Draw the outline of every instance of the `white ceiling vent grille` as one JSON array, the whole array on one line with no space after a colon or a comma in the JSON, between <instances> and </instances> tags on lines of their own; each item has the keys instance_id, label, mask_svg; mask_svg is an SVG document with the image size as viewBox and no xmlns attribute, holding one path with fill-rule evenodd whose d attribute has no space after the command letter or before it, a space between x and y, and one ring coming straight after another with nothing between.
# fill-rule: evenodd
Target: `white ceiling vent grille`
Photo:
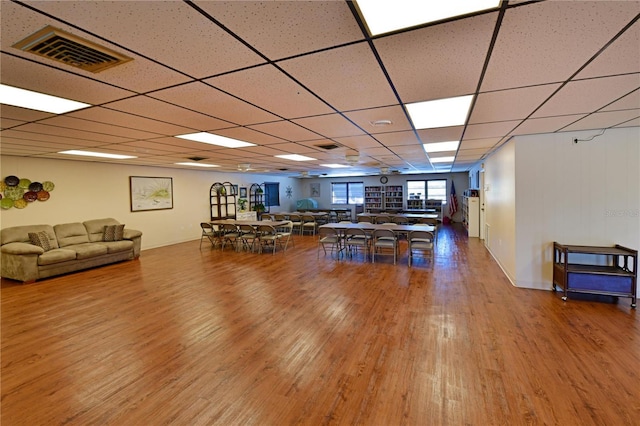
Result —
<instances>
[{"instance_id":1,"label":"white ceiling vent grille","mask_svg":"<svg viewBox=\"0 0 640 426\"><path fill-rule=\"evenodd\" d=\"M95 73L132 60L132 58L121 54L51 26L48 26L17 43L13 47L78 68Z\"/></svg>"}]
</instances>

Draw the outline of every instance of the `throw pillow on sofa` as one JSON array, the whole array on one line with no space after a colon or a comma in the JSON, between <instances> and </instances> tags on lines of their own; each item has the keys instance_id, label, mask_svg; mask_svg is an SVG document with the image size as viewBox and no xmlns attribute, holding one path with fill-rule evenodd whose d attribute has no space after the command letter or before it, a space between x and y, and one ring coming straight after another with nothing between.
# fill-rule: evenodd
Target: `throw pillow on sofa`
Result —
<instances>
[{"instance_id":1,"label":"throw pillow on sofa","mask_svg":"<svg viewBox=\"0 0 640 426\"><path fill-rule=\"evenodd\" d=\"M119 241L123 240L123 236L125 224L118 224L116 225L105 225L104 230L103 237L103 241L107 242L110 241Z\"/></svg>"},{"instance_id":2,"label":"throw pillow on sofa","mask_svg":"<svg viewBox=\"0 0 640 426\"><path fill-rule=\"evenodd\" d=\"M31 244L36 245L44 249L45 252L51 250L51 247L48 235L44 230L39 232L32 232L28 233L28 237L29 237Z\"/></svg>"}]
</instances>

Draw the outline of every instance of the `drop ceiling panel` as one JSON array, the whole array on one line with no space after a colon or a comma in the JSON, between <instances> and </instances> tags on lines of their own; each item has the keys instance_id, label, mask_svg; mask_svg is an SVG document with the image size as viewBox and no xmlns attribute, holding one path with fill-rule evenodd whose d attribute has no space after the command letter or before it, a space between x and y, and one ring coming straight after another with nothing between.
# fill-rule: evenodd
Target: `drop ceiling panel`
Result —
<instances>
[{"instance_id":1,"label":"drop ceiling panel","mask_svg":"<svg viewBox=\"0 0 640 426\"><path fill-rule=\"evenodd\" d=\"M413 129L401 105L385 107L362 110L346 112L344 115L370 134L386 133ZM381 120L389 120L392 124L384 125L375 125L374 123Z\"/></svg>"},{"instance_id":2,"label":"drop ceiling panel","mask_svg":"<svg viewBox=\"0 0 640 426\"><path fill-rule=\"evenodd\" d=\"M406 131L404 132L399 132L380 134L375 135L375 138L381 142L384 146L394 147L398 145L409 145L423 149L420 140L418 139L413 131Z\"/></svg>"},{"instance_id":3,"label":"drop ceiling panel","mask_svg":"<svg viewBox=\"0 0 640 426\"><path fill-rule=\"evenodd\" d=\"M3 134L2 143L4 148L5 144L10 144L16 146L24 146L39 150L42 152L55 152L72 148L83 145L79 143L75 144L72 142L56 142L44 141L33 139L16 138L5 136Z\"/></svg>"},{"instance_id":4,"label":"drop ceiling panel","mask_svg":"<svg viewBox=\"0 0 640 426\"><path fill-rule=\"evenodd\" d=\"M505 136L521 122L519 121L506 121L504 122L488 123L471 125L467 126L465 133L465 138L474 139L481 139Z\"/></svg>"},{"instance_id":5,"label":"drop ceiling panel","mask_svg":"<svg viewBox=\"0 0 640 426\"><path fill-rule=\"evenodd\" d=\"M640 116L640 109L635 110L616 111L608 112L601 112L592 114L562 129L562 131L589 130L587 129L605 128L612 127L636 118Z\"/></svg>"},{"instance_id":6,"label":"drop ceiling panel","mask_svg":"<svg viewBox=\"0 0 640 426\"><path fill-rule=\"evenodd\" d=\"M361 149L368 148L381 147L380 142L367 135L362 135L358 136L344 137L339 138L335 138L335 141L347 147L358 151Z\"/></svg>"},{"instance_id":7,"label":"drop ceiling panel","mask_svg":"<svg viewBox=\"0 0 640 426\"><path fill-rule=\"evenodd\" d=\"M274 136L259 132L250 128L240 127L233 127L235 128L222 129L214 132L216 134L232 138L247 142L258 144L266 145L282 143L283 140Z\"/></svg>"},{"instance_id":8,"label":"drop ceiling panel","mask_svg":"<svg viewBox=\"0 0 640 426\"><path fill-rule=\"evenodd\" d=\"M625 123L623 123L615 127L636 127L640 126L640 118L636 118Z\"/></svg>"},{"instance_id":9,"label":"drop ceiling panel","mask_svg":"<svg viewBox=\"0 0 640 426\"><path fill-rule=\"evenodd\" d=\"M157 137L157 133L144 132L130 127L124 127L92 121L82 119L70 116L59 116L46 119L39 122L39 124L49 125L71 129L80 130L93 133L98 133L108 135L118 136L129 139L145 139Z\"/></svg>"},{"instance_id":10,"label":"drop ceiling panel","mask_svg":"<svg viewBox=\"0 0 640 426\"><path fill-rule=\"evenodd\" d=\"M78 146L86 144L86 146L94 146L104 144L104 142L96 141L87 141L83 139L70 138L70 137L54 135L49 134L25 131L22 126L19 128L2 131L2 141L6 138L13 138L28 141L40 141L45 143L60 144L74 144Z\"/></svg>"},{"instance_id":11,"label":"drop ceiling panel","mask_svg":"<svg viewBox=\"0 0 640 426\"><path fill-rule=\"evenodd\" d=\"M95 105L133 95L133 92L101 83L92 79L81 77L71 78L68 74L69 70L61 70L52 66L47 66L30 61L26 61L18 58L3 54L1 58L0 79L4 84ZM38 114L50 115L39 111Z\"/></svg>"},{"instance_id":12,"label":"drop ceiling panel","mask_svg":"<svg viewBox=\"0 0 640 426\"><path fill-rule=\"evenodd\" d=\"M57 17L74 22L82 28L90 28L95 33L102 37L124 46L135 52L142 53L149 58L194 77L199 78L263 62L260 57L185 2L166 1L149 3L145 1L136 2L128 1L120 2L84 1L82 2L43 2L37 6Z\"/></svg>"},{"instance_id":13,"label":"drop ceiling panel","mask_svg":"<svg viewBox=\"0 0 640 426\"><path fill-rule=\"evenodd\" d=\"M477 87L487 51L490 43L498 13L490 13L476 17L447 23L379 39L373 42L403 102L412 102L472 94Z\"/></svg>"},{"instance_id":14,"label":"drop ceiling panel","mask_svg":"<svg viewBox=\"0 0 640 426\"><path fill-rule=\"evenodd\" d=\"M208 12L231 30L242 34L243 39L251 44L262 53L273 60L321 49L362 39L363 35L356 22L346 2L338 1L315 1L293 2L274 1L260 2L230 1L196 1L196 4Z\"/></svg>"},{"instance_id":15,"label":"drop ceiling panel","mask_svg":"<svg viewBox=\"0 0 640 426\"><path fill-rule=\"evenodd\" d=\"M486 150L490 149L496 145L502 138L497 138L475 139L474 140L466 139L460 143L460 149L463 150L482 148L486 151Z\"/></svg>"},{"instance_id":16,"label":"drop ceiling panel","mask_svg":"<svg viewBox=\"0 0 640 426\"><path fill-rule=\"evenodd\" d=\"M325 51L284 61L277 64L281 67L307 88L334 107L341 110L353 110L395 104L397 100L391 89L370 48L365 42Z\"/></svg>"},{"instance_id":17,"label":"drop ceiling panel","mask_svg":"<svg viewBox=\"0 0 640 426\"><path fill-rule=\"evenodd\" d=\"M7 118L1 118L0 121L0 128L5 129L21 125L26 123L25 121L15 120Z\"/></svg>"},{"instance_id":18,"label":"drop ceiling panel","mask_svg":"<svg viewBox=\"0 0 640 426\"><path fill-rule=\"evenodd\" d=\"M312 157L320 150L305 142L302 143L287 143L272 145L269 147L283 151L280 154L288 152L296 154L300 154ZM284 159L279 161L285 161Z\"/></svg>"},{"instance_id":19,"label":"drop ceiling panel","mask_svg":"<svg viewBox=\"0 0 640 426\"><path fill-rule=\"evenodd\" d=\"M319 135L296 124L288 121L280 120L282 121L253 125L248 127L257 131L269 134L280 139L292 141L301 141L317 139Z\"/></svg>"},{"instance_id":20,"label":"drop ceiling panel","mask_svg":"<svg viewBox=\"0 0 640 426\"><path fill-rule=\"evenodd\" d=\"M143 141L125 142L119 145L135 147L143 152L146 150L170 153L183 152L190 152L202 149L204 144L173 138L162 138L151 141Z\"/></svg>"},{"instance_id":21,"label":"drop ceiling panel","mask_svg":"<svg viewBox=\"0 0 640 426\"><path fill-rule=\"evenodd\" d=\"M173 135L189 133L193 131L192 129L142 117L100 107L93 107L66 114L71 117L75 117L87 120L145 131L156 135Z\"/></svg>"},{"instance_id":22,"label":"drop ceiling panel","mask_svg":"<svg viewBox=\"0 0 640 426\"><path fill-rule=\"evenodd\" d=\"M294 122L324 137L329 138L351 136L362 135L364 132L339 114L330 114L321 116L311 117L292 120Z\"/></svg>"},{"instance_id":23,"label":"drop ceiling panel","mask_svg":"<svg viewBox=\"0 0 640 426\"><path fill-rule=\"evenodd\" d=\"M585 114L580 114L576 115L572 115L552 117L548 117L537 119L529 119L511 132L510 135L523 135L555 132L587 115Z\"/></svg>"},{"instance_id":24,"label":"drop ceiling panel","mask_svg":"<svg viewBox=\"0 0 640 426\"><path fill-rule=\"evenodd\" d=\"M450 141L460 141L465 126L453 126L451 127L447 127L432 129L426 129L418 130L417 132L420 138L423 143L443 142ZM468 138L469 136L465 134L465 138Z\"/></svg>"},{"instance_id":25,"label":"drop ceiling panel","mask_svg":"<svg viewBox=\"0 0 640 426\"><path fill-rule=\"evenodd\" d=\"M615 34L637 13L638 2L599 1L585 2L546 1L533 3L508 10L505 15L481 90L486 91L565 81L612 39Z\"/></svg>"},{"instance_id":26,"label":"drop ceiling panel","mask_svg":"<svg viewBox=\"0 0 640 426\"><path fill-rule=\"evenodd\" d=\"M526 118L551 95L561 84L544 85L500 91L495 92L481 93L476 97L476 102L469 121L472 124L510 120Z\"/></svg>"},{"instance_id":27,"label":"drop ceiling panel","mask_svg":"<svg viewBox=\"0 0 640 426\"><path fill-rule=\"evenodd\" d=\"M4 104L0 104L0 114L2 118L7 118L27 122L39 120L50 117L56 116L56 114L53 114L29 109L12 106Z\"/></svg>"},{"instance_id":28,"label":"drop ceiling panel","mask_svg":"<svg viewBox=\"0 0 640 426\"><path fill-rule=\"evenodd\" d=\"M183 127L191 128L194 131L213 130L233 126L232 123L194 111L152 98L145 96L135 96L135 97L113 102L106 105L107 108L133 114L143 114L147 118L173 124L179 124Z\"/></svg>"},{"instance_id":29,"label":"drop ceiling panel","mask_svg":"<svg viewBox=\"0 0 640 426\"><path fill-rule=\"evenodd\" d=\"M538 110L531 117L536 118L567 114L588 113L599 109L613 101L640 87L640 74L627 75L576 81L569 82L554 96Z\"/></svg>"},{"instance_id":30,"label":"drop ceiling panel","mask_svg":"<svg viewBox=\"0 0 640 426\"><path fill-rule=\"evenodd\" d=\"M279 120L279 117L250 104L244 101L233 97L208 85L198 82L187 84L162 90L149 94L151 97L169 102L179 106L203 113L233 123L241 125L247 125L275 121Z\"/></svg>"},{"instance_id":31,"label":"drop ceiling panel","mask_svg":"<svg viewBox=\"0 0 640 426\"><path fill-rule=\"evenodd\" d=\"M117 136L101 134L66 128L35 123L32 123L21 126L20 130L27 132L39 133L49 135L72 138L80 140L84 140L89 143L94 142L117 143L126 141L129 139Z\"/></svg>"},{"instance_id":32,"label":"drop ceiling panel","mask_svg":"<svg viewBox=\"0 0 640 426\"><path fill-rule=\"evenodd\" d=\"M602 111L608 111L629 109L633 109L640 108L640 89L637 89L630 94L625 96L602 109Z\"/></svg>"},{"instance_id":33,"label":"drop ceiling panel","mask_svg":"<svg viewBox=\"0 0 640 426\"><path fill-rule=\"evenodd\" d=\"M284 118L293 118L332 113L332 109L286 75L271 65L262 66L244 70L205 80L205 82L232 94L253 104L275 113ZM259 86L262 90L254 90Z\"/></svg>"},{"instance_id":34,"label":"drop ceiling panel","mask_svg":"<svg viewBox=\"0 0 640 426\"><path fill-rule=\"evenodd\" d=\"M640 71L640 54L638 54L640 47L640 21L636 21L634 25L626 31L609 47L576 76L577 79L596 77L625 73L634 73ZM640 3L635 2L637 7L635 13L640 13Z\"/></svg>"}]
</instances>

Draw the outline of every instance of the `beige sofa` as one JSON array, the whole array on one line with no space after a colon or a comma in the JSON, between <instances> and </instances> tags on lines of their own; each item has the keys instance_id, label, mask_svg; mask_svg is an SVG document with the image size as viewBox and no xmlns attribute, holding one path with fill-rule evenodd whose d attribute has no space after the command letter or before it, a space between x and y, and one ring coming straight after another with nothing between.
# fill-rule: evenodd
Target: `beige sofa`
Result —
<instances>
[{"instance_id":1,"label":"beige sofa","mask_svg":"<svg viewBox=\"0 0 640 426\"><path fill-rule=\"evenodd\" d=\"M40 279L125 260L137 259L140 254L142 232L123 228L116 219L107 218L88 221L55 225L37 225L19 226L2 229L0 235L1 277L25 282L33 282ZM33 244L31 239L36 238L35 234L49 241L37 241L40 245ZM119 233L113 234L114 229L119 229Z\"/></svg>"}]
</instances>

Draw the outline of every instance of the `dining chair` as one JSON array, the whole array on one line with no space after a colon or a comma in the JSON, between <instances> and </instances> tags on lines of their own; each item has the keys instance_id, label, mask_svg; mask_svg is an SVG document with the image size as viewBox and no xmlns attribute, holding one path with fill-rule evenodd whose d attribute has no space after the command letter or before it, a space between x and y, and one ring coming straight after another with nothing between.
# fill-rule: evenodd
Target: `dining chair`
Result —
<instances>
[{"instance_id":1,"label":"dining chair","mask_svg":"<svg viewBox=\"0 0 640 426\"><path fill-rule=\"evenodd\" d=\"M393 263L396 264L398 251L398 240L393 231L389 229L374 229L372 236L373 240L372 245L372 262L375 263L376 252L379 255L389 254L385 251L392 251L393 257Z\"/></svg>"},{"instance_id":2,"label":"dining chair","mask_svg":"<svg viewBox=\"0 0 640 426\"><path fill-rule=\"evenodd\" d=\"M237 252L238 248L238 245L240 233L236 225L228 223L222 224L220 229L221 233L222 244L221 249L224 250L226 243L230 243Z\"/></svg>"},{"instance_id":3,"label":"dining chair","mask_svg":"<svg viewBox=\"0 0 640 426\"><path fill-rule=\"evenodd\" d=\"M302 222L301 215L297 213L291 213L293 214L289 214L289 220L292 222L293 226L293 232L297 231L300 236L302 233Z\"/></svg>"},{"instance_id":4,"label":"dining chair","mask_svg":"<svg viewBox=\"0 0 640 426\"><path fill-rule=\"evenodd\" d=\"M282 249L282 244L281 237L274 226L267 224L260 224L257 229L259 237L259 253L263 252L265 248L269 248L270 247L273 251L274 256L279 245Z\"/></svg>"},{"instance_id":5,"label":"dining chair","mask_svg":"<svg viewBox=\"0 0 640 426\"><path fill-rule=\"evenodd\" d=\"M327 251L326 247L329 246L331 255L333 255L334 251L338 254L341 250L341 240L340 233L335 229L331 227L322 227L318 229L317 259L319 255L320 246L322 246L326 257Z\"/></svg>"},{"instance_id":6,"label":"dining chair","mask_svg":"<svg viewBox=\"0 0 640 426\"><path fill-rule=\"evenodd\" d=\"M414 230L409 232L408 237L408 265L410 268L413 262L414 252L421 252L429 255L432 265L433 265L435 246L435 238L433 233L429 231Z\"/></svg>"},{"instance_id":7,"label":"dining chair","mask_svg":"<svg viewBox=\"0 0 640 426\"><path fill-rule=\"evenodd\" d=\"M301 235L303 235L305 230L308 230L312 232L312 236L316 234L317 225L315 216L311 215L303 214L301 220L302 218L302 222Z\"/></svg>"},{"instance_id":8,"label":"dining chair","mask_svg":"<svg viewBox=\"0 0 640 426\"><path fill-rule=\"evenodd\" d=\"M362 248L364 252L365 260L367 260L369 255L371 242L371 237L362 229L355 228L345 229L344 243L347 248L347 252L351 258L353 256L354 250L357 254L358 249Z\"/></svg>"},{"instance_id":9,"label":"dining chair","mask_svg":"<svg viewBox=\"0 0 640 426\"><path fill-rule=\"evenodd\" d=\"M255 228L251 225L246 224L238 225L239 234L239 238L241 242L244 249L250 249L251 252L253 252L255 247L256 242L258 242L258 234Z\"/></svg>"},{"instance_id":10,"label":"dining chair","mask_svg":"<svg viewBox=\"0 0 640 426\"><path fill-rule=\"evenodd\" d=\"M219 242L219 234L217 228L213 225L207 222L201 222L200 225L202 230L200 244L200 250L201 248L203 239L208 239L211 243L213 248L215 248Z\"/></svg>"},{"instance_id":11,"label":"dining chair","mask_svg":"<svg viewBox=\"0 0 640 426\"><path fill-rule=\"evenodd\" d=\"M278 226L276 229L280 238L284 240L284 250L286 251L290 240L295 248L295 240L296 239L292 238L293 234L293 223L290 219L285 225Z\"/></svg>"}]
</instances>

